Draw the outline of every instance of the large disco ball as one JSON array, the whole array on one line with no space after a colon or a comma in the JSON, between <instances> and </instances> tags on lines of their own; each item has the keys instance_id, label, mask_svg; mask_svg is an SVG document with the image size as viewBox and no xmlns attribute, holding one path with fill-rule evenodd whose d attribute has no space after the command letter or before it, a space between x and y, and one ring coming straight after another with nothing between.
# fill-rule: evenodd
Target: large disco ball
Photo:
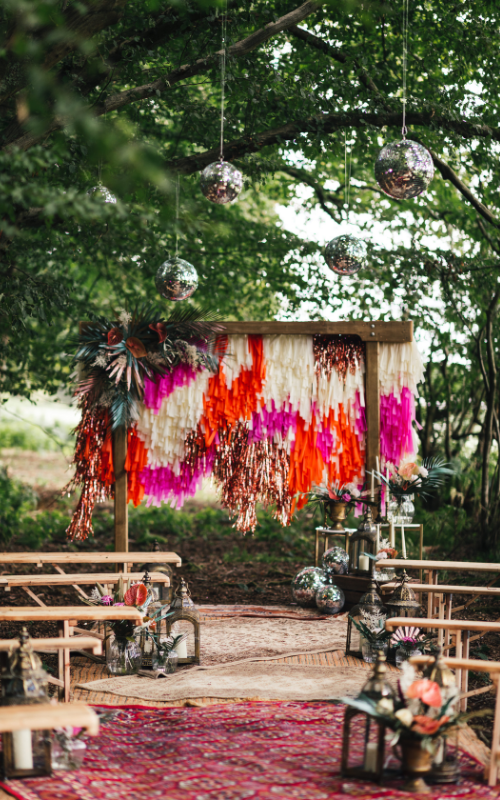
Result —
<instances>
[{"instance_id":1,"label":"large disco ball","mask_svg":"<svg viewBox=\"0 0 500 800\"><path fill-rule=\"evenodd\" d=\"M156 288L161 295L171 301L178 301L183 300L191 296L198 287L198 275L196 269L188 262L176 256L176 257L166 260L159 268L156 274L155 281Z\"/></svg>"},{"instance_id":2,"label":"large disco ball","mask_svg":"<svg viewBox=\"0 0 500 800\"><path fill-rule=\"evenodd\" d=\"M316 605L321 612L327 614L336 614L340 612L344 606L345 602L345 596L343 591L336 585L329 585L323 587L318 590L315 597Z\"/></svg>"},{"instance_id":3,"label":"large disco ball","mask_svg":"<svg viewBox=\"0 0 500 800\"><path fill-rule=\"evenodd\" d=\"M316 593L318 590L326 585L327 579L322 569L315 567L307 567L296 575L292 582L292 594L295 601L302 606L314 606Z\"/></svg>"},{"instance_id":4,"label":"large disco ball","mask_svg":"<svg viewBox=\"0 0 500 800\"><path fill-rule=\"evenodd\" d=\"M104 203L109 203L116 204L117 200L115 196L111 193L109 189L101 184L93 187L87 191L87 195L92 199L97 200Z\"/></svg>"},{"instance_id":5,"label":"large disco ball","mask_svg":"<svg viewBox=\"0 0 500 800\"><path fill-rule=\"evenodd\" d=\"M353 275L366 264L367 256L367 247L365 242L353 236L347 234L343 234L329 242L326 247L324 255L326 263L335 273L345 276Z\"/></svg>"},{"instance_id":6,"label":"large disco ball","mask_svg":"<svg viewBox=\"0 0 500 800\"><path fill-rule=\"evenodd\" d=\"M349 556L345 550L338 546L333 546L324 553L322 557L322 564L325 574L329 577L333 578L337 575L343 575L348 573Z\"/></svg>"},{"instance_id":7,"label":"large disco ball","mask_svg":"<svg viewBox=\"0 0 500 800\"><path fill-rule=\"evenodd\" d=\"M385 145L380 152L375 164L375 177L380 187L386 194L395 199L407 199L415 197L423 193L427 188L434 176L434 164L431 155L427 149L419 143L409 140L403 140Z\"/></svg>"},{"instance_id":8,"label":"large disco ball","mask_svg":"<svg viewBox=\"0 0 500 800\"><path fill-rule=\"evenodd\" d=\"M207 199L217 204L224 204L232 202L236 199L241 191L243 184L243 176L241 172L231 164L221 160L210 164L201 172L200 184L202 192Z\"/></svg>"}]
</instances>

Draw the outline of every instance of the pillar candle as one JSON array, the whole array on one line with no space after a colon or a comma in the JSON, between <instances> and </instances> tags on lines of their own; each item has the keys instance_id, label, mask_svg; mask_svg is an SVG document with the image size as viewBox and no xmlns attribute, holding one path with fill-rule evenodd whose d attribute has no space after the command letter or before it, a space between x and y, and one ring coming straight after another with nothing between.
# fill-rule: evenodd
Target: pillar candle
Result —
<instances>
[{"instance_id":1,"label":"pillar candle","mask_svg":"<svg viewBox=\"0 0 500 800\"><path fill-rule=\"evenodd\" d=\"M406 559L407 555L406 554L406 547L405 540L404 525L402 525L401 527L401 531L402 551L402 555L403 559Z\"/></svg>"},{"instance_id":2,"label":"pillar candle","mask_svg":"<svg viewBox=\"0 0 500 800\"><path fill-rule=\"evenodd\" d=\"M366 746L364 768L366 771L375 772L377 768L377 744L374 742L368 742Z\"/></svg>"},{"instance_id":3,"label":"pillar candle","mask_svg":"<svg viewBox=\"0 0 500 800\"><path fill-rule=\"evenodd\" d=\"M175 649L179 657L179 659L188 657L187 650L187 645L186 638L185 638L181 640L181 642L176 645Z\"/></svg>"},{"instance_id":4,"label":"pillar candle","mask_svg":"<svg viewBox=\"0 0 500 800\"><path fill-rule=\"evenodd\" d=\"M23 729L12 732L14 769L20 769L29 770L33 769L32 735L31 729Z\"/></svg>"},{"instance_id":5,"label":"pillar candle","mask_svg":"<svg viewBox=\"0 0 500 800\"><path fill-rule=\"evenodd\" d=\"M370 495L373 500L374 494L374 474L372 470L371 475L371 482Z\"/></svg>"},{"instance_id":6,"label":"pillar candle","mask_svg":"<svg viewBox=\"0 0 500 800\"><path fill-rule=\"evenodd\" d=\"M358 562L359 569L362 571L369 571L369 559L367 555L363 553L364 554L360 554Z\"/></svg>"}]
</instances>

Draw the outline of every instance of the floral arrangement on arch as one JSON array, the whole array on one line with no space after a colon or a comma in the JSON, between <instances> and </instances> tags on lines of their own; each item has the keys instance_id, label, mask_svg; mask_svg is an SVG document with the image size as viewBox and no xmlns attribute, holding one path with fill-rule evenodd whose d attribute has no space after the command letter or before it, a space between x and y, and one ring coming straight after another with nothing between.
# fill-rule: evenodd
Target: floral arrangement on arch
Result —
<instances>
[{"instance_id":1,"label":"floral arrangement on arch","mask_svg":"<svg viewBox=\"0 0 500 800\"><path fill-rule=\"evenodd\" d=\"M166 320L152 305L145 305L130 312L122 309L115 320L98 317L87 323L82 324L79 336L73 343L76 347L75 363L82 376L77 382L76 394L92 408L108 409L113 430L121 425L128 427L131 421L138 417L138 403L143 399L145 378L155 382L158 378L167 374L181 361L196 369L217 370L219 361L214 349L217 334L221 332L221 327L215 323L216 315L190 306L183 308L176 306Z\"/></svg>"},{"instance_id":2,"label":"floral arrangement on arch","mask_svg":"<svg viewBox=\"0 0 500 800\"><path fill-rule=\"evenodd\" d=\"M394 732L391 744L396 744L401 737L417 740L422 743L423 747L433 752L441 736L451 727L464 724L469 719L475 716L483 716L487 713L492 713L489 709L458 714L453 707L459 696L459 688L454 684L442 688L435 682L427 678L419 677L413 665L406 661L401 666L401 676L398 682L398 690L393 697L384 697L378 701L362 693L357 698L345 697L339 701L367 714L373 718L383 723Z\"/></svg>"},{"instance_id":3,"label":"floral arrangement on arch","mask_svg":"<svg viewBox=\"0 0 500 800\"><path fill-rule=\"evenodd\" d=\"M387 488L388 492L398 500L406 496L415 494L425 498L430 497L454 472L442 458L437 457L424 459L421 465L406 458L397 466L387 462L385 475L380 472L374 471L374 476Z\"/></svg>"}]
</instances>

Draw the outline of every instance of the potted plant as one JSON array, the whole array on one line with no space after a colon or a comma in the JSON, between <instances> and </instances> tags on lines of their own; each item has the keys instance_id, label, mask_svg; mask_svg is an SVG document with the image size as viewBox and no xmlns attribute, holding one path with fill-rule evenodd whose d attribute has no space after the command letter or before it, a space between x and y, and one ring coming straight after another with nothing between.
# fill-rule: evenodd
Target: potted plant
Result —
<instances>
[{"instance_id":1,"label":"potted plant","mask_svg":"<svg viewBox=\"0 0 500 800\"><path fill-rule=\"evenodd\" d=\"M373 614L361 609L361 619L357 621L350 616L352 623L360 633L361 649L363 660L367 663L372 663L376 661L379 653L386 655L389 648L389 641L392 635L391 632L385 631L384 624L386 618L385 614Z\"/></svg>"},{"instance_id":2,"label":"potted plant","mask_svg":"<svg viewBox=\"0 0 500 800\"><path fill-rule=\"evenodd\" d=\"M400 667L404 661L407 661L410 657L423 654L427 643L431 641L432 636L421 633L420 629L416 627L405 626L397 629L392 635L390 641L391 645L395 650L395 660L396 666Z\"/></svg>"},{"instance_id":3,"label":"potted plant","mask_svg":"<svg viewBox=\"0 0 500 800\"><path fill-rule=\"evenodd\" d=\"M186 634L182 634L165 638L160 638L153 634L154 648L152 655L152 669L161 672L168 674L174 673L177 668L179 657L175 647L186 638Z\"/></svg>"},{"instance_id":4,"label":"potted plant","mask_svg":"<svg viewBox=\"0 0 500 800\"><path fill-rule=\"evenodd\" d=\"M410 778L404 787L406 791L420 793L429 791L423 777L431 771L433 757L443 737L450 728L463 724L472 717L492 713L489 709L467 713L457 713L454 709L454 705L459 695L458 687L454 684L442 688L434 681L418 676L413 665L406 661L402 666L402 674L398 682L398 690L394 697L372 698L362 692L357 698L343 697L340 702L365 713L394 732L391 741L393 747L399 745L403 770Z\"/></svg>"}]
</instances>

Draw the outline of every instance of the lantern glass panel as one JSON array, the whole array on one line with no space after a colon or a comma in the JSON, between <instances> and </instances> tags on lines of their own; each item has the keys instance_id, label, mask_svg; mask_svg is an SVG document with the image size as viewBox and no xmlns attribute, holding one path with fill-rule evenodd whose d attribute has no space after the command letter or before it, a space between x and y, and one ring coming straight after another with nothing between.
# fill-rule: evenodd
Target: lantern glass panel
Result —
<instances>
[{"instance_id":1,"label":"lantern glass panel","mask_svg":"<svg viewBox=\"0 0 500 800\"><path fill-rule=\"evenodd\" d=\"M385 728L365 713L353 711L347 711L343 739L342 776L356 777L371 780L380 780L383 764Z\"/></svg>"},{"instance_id":2,"label":"lantern glass panel","mask_svg":"<svg viewBox=\"0 0 500 800\"><path fill-rule=\"evenodd\" d=\"M3 769L5 778L45 776L51 774L51 757L50 732L42 730L31 731L27 729L10 733L2 733L3 757Z\"/></svg>"}]
</instances>

